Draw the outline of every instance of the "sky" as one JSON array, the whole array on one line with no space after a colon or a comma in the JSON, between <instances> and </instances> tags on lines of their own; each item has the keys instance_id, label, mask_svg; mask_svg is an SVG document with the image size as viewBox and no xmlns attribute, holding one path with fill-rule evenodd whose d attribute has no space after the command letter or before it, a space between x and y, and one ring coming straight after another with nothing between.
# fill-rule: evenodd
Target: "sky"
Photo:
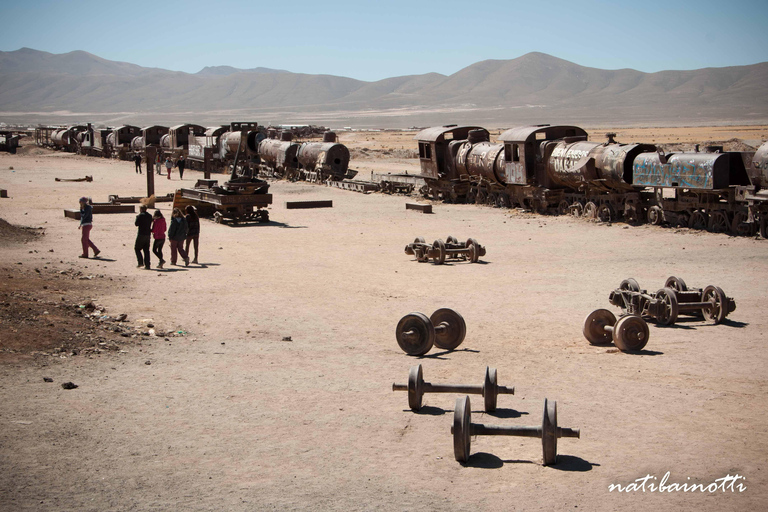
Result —
<instances>
[{"instance_id":1,"label":"sky","mask_svg":"<svg viewBox=\"0 0 768 512\"><path fill-rule=\"evenodd\" d=\"M764 0L699 1L655 0L613 1L581 0L522 1L512 0L374 1L234 0L167 0L118 2L82 0L36 1L0 0L0 51L12 51L24 47L55 53L83 50L106 59L193 73L207 66L225 65L240 68L264 67L311 74L329 74L369 81L398 76L435 72L450 75L471 64L488 59L510 60L536 50L585 66L606 69L630 68L645 72L745 65L768 61L768 3Z\"/></svg>"}]
</instances>

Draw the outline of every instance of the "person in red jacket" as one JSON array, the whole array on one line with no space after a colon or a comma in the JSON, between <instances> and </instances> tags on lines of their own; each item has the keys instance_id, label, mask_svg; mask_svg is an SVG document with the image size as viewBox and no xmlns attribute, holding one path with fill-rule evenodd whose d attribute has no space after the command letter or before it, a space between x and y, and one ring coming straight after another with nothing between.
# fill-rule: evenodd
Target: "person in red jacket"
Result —
<instances>
[{"instance_id":1,"label":"person in red jacket","mask_svg":"<svg viewBox=\"0 0 768 512\"><path fill-rule=\"evenodd\" d=\"M165 234L167 226L164 218L160 210L156 210L153 215L152 230L154 241L152 251L159 260L157 268L162 269L165 261L163 257L162 249L165 241Z\"/></svg>"}]
</instances>

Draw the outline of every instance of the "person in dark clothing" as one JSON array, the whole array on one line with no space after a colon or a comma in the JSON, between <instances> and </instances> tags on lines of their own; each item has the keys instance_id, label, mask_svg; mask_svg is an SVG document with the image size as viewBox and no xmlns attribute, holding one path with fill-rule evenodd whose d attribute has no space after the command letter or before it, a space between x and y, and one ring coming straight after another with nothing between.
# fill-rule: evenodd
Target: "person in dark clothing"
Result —
<instances>
[{"instance_id":1,"label":"person in dark clothing","mask_svg":"<svg viewBox=\"0 0 768 512\"><path fill-rule=\"evenodd\" d=\"M176 165L178 167L180 179L183 179L183 175L185 168L186 165L186 161L183 154L179 157L179 158Z\"/></svg>"},{"instance_id":2,"label":"person in dark clothing","mask_svg":"<svg viewBox=\"0 0 768 512\"><path fill-rule=\"evenodd\" d=\"M140 154L139 153L135 153L133 159L133 160L135 164L136 173L142 174L141 167L142 158Z\"/></svg>"},{"instance_id":3,"label":"person in dark clothing","mask_svg":"<svg viewBox=\"0 0 768 512\"><path fill-rule=\"evenodd\" d=\"M185 251L189 255L190 243L193 242L194 252L194 258L191 263L198 264L198 250L200 227L199 217L194 206L190 205L185 207L188 229L186 238Z\"/></svg>"},{"instance_id":4,"label":"person in dark clothing","mask_svg":"<svg viewBox=\"0 0 768 512\"><path fill-rule=\"evenodd\" d=\"M177 252L180 254L186 265L189 266L189 260L187 252L184 249L183 244L186 239L188 229L187 222L180 209L178 208L174 208L168 231L168 237L170 241L171 255L171 264L176 266L177 256Z\"/></svg>"},{"instance_id":5,"label":"person in dark clothing","mask_svg":"<svg viewBox=\"0 0 768 512\"><path fill-rule=\"evenodd\" d=\"M152 230L152 215L147 212L147 206L142 205L140 208L140 214L136 216L135 224L138 228L138 232L134 247L138 263L138 268L150 269L150 245Z\"/></svg>"}]
</instances>

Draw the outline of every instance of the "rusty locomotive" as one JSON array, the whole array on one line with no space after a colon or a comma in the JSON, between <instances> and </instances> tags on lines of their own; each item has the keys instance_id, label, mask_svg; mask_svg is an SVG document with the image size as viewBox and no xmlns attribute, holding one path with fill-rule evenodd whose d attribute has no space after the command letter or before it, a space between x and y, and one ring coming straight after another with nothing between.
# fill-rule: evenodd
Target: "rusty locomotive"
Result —
<instances>
[{"instance_id":1,"label":"rusty locomotive","mask_svg":"<svg viewBox=\"0 0 768 512\"><path fill-rule=\"evenodd\" d=\"M276 176L283 177L293 181L302 180L318 183L328 181L340 181L348 176L349 170L350 153L346 146L337 142L336 133L329 131L324 133L322 142L309 141L300 143L293 141L292 132L283 131L278 139L276 130L268 130L268 137L260 142L258 149L262 167L266 171Z\"/></svg>"},{"instance_id":2,"label":"rusty locomotive","mask_svg":"<svg viewBox=\"0 0 768 512\"><path fill-rule=\"evenodd\" d=\"M421 172L426 183L421 192L425 197L448 202L464 202L509 207L521 207L543 213L566 213L609 221L621 218L629 222L667 223L712 231L748 235L759 229L765 238L768 232L768 142L754 152L723 152L721 147L709 147L706 152L663 153L653 144L625 144L617 142L614 134L607 134L607 142L588 141L588 133L579 127L541 125L517 127L504 131L495 143L490 142L489 131L481 127L447 125L423 130L417 134Z\"/></svg>"}]
</instances>

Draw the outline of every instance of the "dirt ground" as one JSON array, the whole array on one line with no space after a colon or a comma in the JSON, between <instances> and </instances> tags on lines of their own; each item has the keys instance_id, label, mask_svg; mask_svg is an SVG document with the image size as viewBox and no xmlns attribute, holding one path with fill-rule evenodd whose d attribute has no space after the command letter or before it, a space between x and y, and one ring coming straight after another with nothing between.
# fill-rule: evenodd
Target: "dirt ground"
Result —
<instances>
[{"instance_id":1,"label":"dirt ground","mask_svg":"<svg viewBox=\"0 0 768 512\"><path fill-rule=\"evenodd\" d=\"M130 164L32 149L17 155L0 154L0 185L11 197L0 200L0 219L45 232L0 242L0 510L718 510L762 510L768 506L766 376L768 241L681 229L596 223L471 205L435 205L432 216L405 210L406 197L356 193L307 184L273 182L274 202L266 225L228 226L202 220L199 265L145 271L135 268L133 214L95 215L92 238L102 251L100 259L80 260L78 223L62 215L83 195L105 202L109 194L142 195L147 183ZM666 329L650 323L650 340L643 353L632 355L588 344L581 332L585 316L596 308L609 308L608 293L629 276L653 292L672 274L694 286L719 285L738 306L721 326L688 319ZM499 384L517 387L515 396L500 396L498 411L484 414L481 396L472 396L473 422L495 425L540 425L544 399L557 400L559 425L581 429L581 439L559 439L559 464L543 468L540 441L530 438L474 436L467 464L454 461L450 430L456 394L427 394L421 412L409 411L405 392L392 392L392 382L406 382L410 366L420 363L428 382L481 384L486 366L498 368ZM454 353L436 350L421 358L407 357L395 343L395 325L409 311L429 313L440 307L456 308L467 321L467 339ZM364 180L369 170L417 171L417 162L394 150L413 149L412 133L343 134L353 151L379 150L352 160ZM430 239L475 237L488 251L481 263L421 264L402 251L417 235ZM744 490L706 492L610 491L610 484L626 485L649 474L656 484L669 472L667 484L708 484L737 473ZM188 170L183 181L157 178L157 194L192 185L202 174ZM333 209L286 210L284 201L333 199ZM711 130L701 140L727 140L737 136ZM92 174L91 183L54 182ZM159 206L169 216L168 202Z\"/></svg>"}]
</instances>

